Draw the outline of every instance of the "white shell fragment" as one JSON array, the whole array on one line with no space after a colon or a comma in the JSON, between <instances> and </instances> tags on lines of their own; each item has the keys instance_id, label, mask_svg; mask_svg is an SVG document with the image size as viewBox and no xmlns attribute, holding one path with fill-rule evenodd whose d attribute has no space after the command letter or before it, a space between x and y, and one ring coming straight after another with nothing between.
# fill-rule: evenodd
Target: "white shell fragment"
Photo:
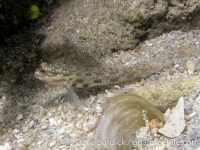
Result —
<instances>
[{"instance_id":1,"label":"white shell fragment","mask_svg":"<svg viewBox=\"0 0 200 150\"><path fill-rule=\"evenodd\" d=\"M168 137L173 138L171 137L176 137L180 135L184 129L186 124L185 125L184 114L184 101L183 97L181 97L178 102L175 108L173 108L170 112L170 109L167 110L165 114L165 118L166 122L164 126L160 129L157 131L162 134L163 134Z\"/></svg>"}]
</instances>

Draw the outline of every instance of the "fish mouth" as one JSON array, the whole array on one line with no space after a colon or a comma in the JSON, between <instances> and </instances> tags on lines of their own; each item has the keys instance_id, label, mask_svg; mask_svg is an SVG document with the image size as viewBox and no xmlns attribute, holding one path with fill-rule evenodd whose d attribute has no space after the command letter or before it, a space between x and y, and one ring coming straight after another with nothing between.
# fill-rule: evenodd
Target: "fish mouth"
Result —
<instances>
[{"instance_id":1,"label":"fish mouth","mask_svg":"<svg viewBox=\"0 0 200 150\"><path fill-rule=\"evenodd\" d=\"M34 75L37 79L41 80L45 77L44 73L43 73L38 69L37 69L34 74Z\"/></svg>"}]
</instances>

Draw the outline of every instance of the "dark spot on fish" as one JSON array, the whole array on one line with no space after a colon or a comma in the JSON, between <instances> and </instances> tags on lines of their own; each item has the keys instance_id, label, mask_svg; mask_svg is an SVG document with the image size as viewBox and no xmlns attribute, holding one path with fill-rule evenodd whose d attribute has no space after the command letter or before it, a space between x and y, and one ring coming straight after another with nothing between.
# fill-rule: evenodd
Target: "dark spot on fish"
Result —
<instances>
[{"instance_id":1,"label":"dark spot on fish","mask_svg":"<svg viewBox=\"0 0 200 150\"><path fill-rule=\"evenodd\" d=\"M89 72L85 73L85 76L91 76L93 75Z\"/></svg>"},{"instance_id":2,"label":"dark spot on fish","mask_svg":"<svg viewBox=\"0 0 200 150\"><path fill-rule=\"evenodd\" d=\"M120 79L117 77L113 78L112 79L111 77L110 82L116 82Z\"/></svg>"},{"instance_id":3,"label":"dark spot on fish","mask_svg":"<svg viewBox=\"0 0 200 150\"><path fill-rule=\"evenodd\" d=\"M99 76L105 75L104 72L98 72L100 71L96 72L96 75Z\"/></svg>"},{"instance_id":4,"label":"dark spot on fish","mask_svg":"<svg viewBox=\"0 0 200 150\"><path fill-rule=\"evenodd\" d=\"M76 83L81 83L85 80L82 79L76 79Z\"/></svg>"},{"instance_id":5,"label":"dark spot on fish","mask_svg":"<svg viewBox=\"0 0 200 150\"><path fill-rule=\"evenodd\" d=\"M78 76L81 76L82 74L79 72L74 75Z\"/></svg>"},{"instance_id":6,"label":"dark spot on fish","mask_svg":"<svg viewBox=\"0 0 200 150\"><path fill-rule=\"evenodd\" d=\"M129 74L125 77L128 79L128 78L132 78L133 76L133 74Z\"/></svg>"},{"instance_id":7,"label":"dark spot on fish","mask_svg":"<svg viewBox=\"0 0 200 150\"><path fill-rule=\"evenodd\" d=\"M102 80L100 79L96 79L92 82L97 83L102 83Z\"/></svg>"},{"instance_id":8,"label":"dark spot on fish","mask_svg":"<svg viewBox=\"0 0 200 150\"><path fill-rule=\"evenodd\" d=\"M85 88L89 87L89 84L85 83L86 84L83 84L84 89Z\"/></svg>"},{"instance_id":9,"label":"dark spot on fish","mask_svg":"<svg viewBox=\"0 0 200 150\"><path fill-rule=\"evenodd\" d=\"M116 73L112 70L110 70L109 73L109 74L113 75L111 74L115 74Z\"/></svg>"},{"instance_id":10,"label":"dark spot on fish","mask_svg":"<svg viewBox=\"0 0 200 150\"><path fill-rule=\"evenodd\" d=\"M76 82L73 82L72 87L76 87Z\"/></svg>"}]
</instances>

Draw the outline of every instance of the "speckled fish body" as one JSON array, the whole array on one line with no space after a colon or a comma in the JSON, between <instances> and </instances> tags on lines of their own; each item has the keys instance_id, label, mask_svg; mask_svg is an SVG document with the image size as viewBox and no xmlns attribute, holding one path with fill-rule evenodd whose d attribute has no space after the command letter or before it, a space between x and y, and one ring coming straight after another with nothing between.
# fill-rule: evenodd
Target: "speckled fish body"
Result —
<instances>
[{"instance_id":1,"label":"speckled fish body","mask_svg":"<svg viewBox=\"0 0 200 150\"><path fill-rule=\"evenodd\" d=\"M68 88L70 89L77 88L85 88L97 86L108 85L118 84L120 83L132 81L138 81L138 79L144 78L150 75L163 69L168 67L173 64L173 63L172 59L166 59L164 60L156 58L154 60L148 61L144 63L138 63L131 67L119 68L111 68L107 67L101 68L100 67L96 68L83 68L78 70L67 68L67 66L65 65L54 65L56 66L49 65L45 64L47 63L42 63L41 68L36 70L35 74L35 77L44 82L50 84L60 85L64 85Z\"/></svg>"}]
</instances>

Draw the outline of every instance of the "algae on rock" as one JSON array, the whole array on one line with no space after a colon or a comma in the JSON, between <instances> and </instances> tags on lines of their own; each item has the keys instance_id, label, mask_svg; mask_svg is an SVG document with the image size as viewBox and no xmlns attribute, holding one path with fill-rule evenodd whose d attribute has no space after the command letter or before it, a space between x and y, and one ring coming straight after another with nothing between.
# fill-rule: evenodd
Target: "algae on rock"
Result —
<instances>
[{"instance_id":1,"label":"algae on rock","mask_svg":"<svg viewBox=\"0 0 200 150\"><path fill-rule=\"evenodd\" d=\"M131 94L135 94L139 95L143 97L147 100L154 104L163 112L165 112L167 108L171 108L174 107L181 96L186 96L190 93L193 88L199 85L200 85L200 80L199 76L195 75L191 75L193 76L182 78L175 78L171 80L164 81L160 81L156 83L150 84L152 83L147 83L143 86L134 90L135 91L130 92Z\"/></svg>"}]
</instances>

